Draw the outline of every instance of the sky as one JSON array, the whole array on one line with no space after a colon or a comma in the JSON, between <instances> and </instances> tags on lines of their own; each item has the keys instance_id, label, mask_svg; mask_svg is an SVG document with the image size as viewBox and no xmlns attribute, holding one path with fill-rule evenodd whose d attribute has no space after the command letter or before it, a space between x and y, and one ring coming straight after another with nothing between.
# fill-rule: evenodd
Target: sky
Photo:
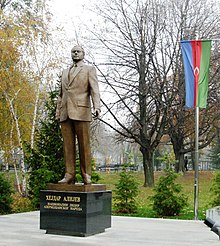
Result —
<instances>
[{"instance_id":1,"label":"sky","mask_svg":"<svg viewBox=\"0 0 220 246\"><path fill-rule=\"evenodd\" d=\"M88 0L50 0L51 9L54 14L59 20L63 21L68 20L71 18L75 17L75 18L80 16L84 12L83 7L85 4L86 1L88 4Z\"/></svg>"},{"instance_id":2,"label":"sky","mask_svg":"<svg viewBox=\"0 0 220 246\"><path fill-rule=\"evenodd\" d=\"M50 0L51 11L54 16L53 20L55 24L59 26L63 26L64 30L68 33L66 34L71 37L71 36L75 37L75 29L77 32L80 28L81 23L91 18L92 13L88 11L88 7L96 0Z\"/></svg>"},{"instance_id":3,"label":"sky","mask_svg":"<svg viewBox=\"0 0 220 246\"><path fill-rule=\"evenodd\" d=\"M94 4L95 4L100 0L49 0L49 4L50 8L49 9L53 16L52 21L52 26L62 28L62 31L53 32L54 40L62 39L62 46L64 46L63 54L64 51L64 55L68 60L70 57L70 51L71 47L77 43L77 39L79 40L79 44L83 45L86 51L87 57L88 59L88 55L91 51L86 49L86 43L81 43L79 38L85 36L85 25L89 26L95 21L96 23L97 16L88 9ZM83 42L86 41L82 38Z\"/></svg>"}]
</instances>

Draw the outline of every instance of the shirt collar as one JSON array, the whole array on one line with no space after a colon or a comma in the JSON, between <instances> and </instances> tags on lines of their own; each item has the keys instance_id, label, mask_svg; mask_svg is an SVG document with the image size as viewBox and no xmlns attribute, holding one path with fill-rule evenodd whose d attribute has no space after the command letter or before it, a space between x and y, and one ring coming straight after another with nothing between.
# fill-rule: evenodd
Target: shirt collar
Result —
<instances>
[{"instance_id":1,"label":"shirt collar","mask_svg":"<svg viewBox=\"0 0 220 246\"><path fill-rule=\"evenodd\" d=\"M74 62L72 66L73 67L79 67L84 65L84 62L82 61L80 61L76 63Z\"/></svg>"}]
</instances>

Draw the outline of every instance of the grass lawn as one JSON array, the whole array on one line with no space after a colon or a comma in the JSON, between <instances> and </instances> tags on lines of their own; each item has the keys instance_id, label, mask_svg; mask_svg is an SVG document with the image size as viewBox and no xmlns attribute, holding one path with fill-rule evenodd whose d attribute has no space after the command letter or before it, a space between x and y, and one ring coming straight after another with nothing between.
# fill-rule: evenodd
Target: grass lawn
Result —
<instances>
[{"instance_id":1,"label":"grass lawn","mask_svg":"<svg viewBox=\"0 0 220 246\"><path fill-rule=\"evenodd\" d=\"M147 217L150 218L159 218L152 209L152 203L149 197L153 195L153 188L143 187L144 179L143 172L133 172L134 177L139 183L139 193L136 199L138 207L138 212L135 214L126 214L125 216ZM181 184L183 188L183 192L188 196L188 200L189 206L183 210L179 216L168 217L175 219L183 219L190 220L194 219L194 171L189 171L179 175L177 179L177 183ZM207 171L200 171L199 174L199 219L201 220L205 219L206 211L207 209L211 208L210 202L211 200L211 195L210 190L214 176L215 172ZM98 182L101 184L106 184L108 190L112 190L113 200L113 206L114 204L114 193L115 185L119 179L119 173L112 172L108 173L102 172L98 172L102 179ZM13 187L15 183L15 174L10 172L5 175L11 183ZM163 172L155 172L155 184L161 175L163 175ZM116 215L114 212L114 205L113 208L113 214Z\"/></svg>"},{"instance_id":2,"label":"grass lawn","mask_svg":"<svg viewBox=\"0 0 220 246\"><path fill-rule=\"evenodd\" d=\"M158 217L152 209L152 203L149 198L153 193L153 188L149 188L143 187L144 177L143 173L139 172L134 172L133 174L139 183L139 192L138 196L136 200L138 205L138 212L135 214L129 216L133 216L153 218ZM194 171L189 171L180 175L177 179L177 183L181 184L183 188L183 192L188 195L188 200L189 206L183 210L179 216L170 217L168 218L180 219L184 219L189 220L194 219ZM211 208L210 203L211 197L210 190L214 176L214 172L208 171L200 171L199 174L199 219L201 220L205 219L206 209ZM98 182L101 183L106 184L107 188L113 191L113 199L114 197L114 188L119 178L119 173L108 173L100 172L101 180ZM159 178L164 172L155 172L155 184Z\"/></svg>"}]
</instances>

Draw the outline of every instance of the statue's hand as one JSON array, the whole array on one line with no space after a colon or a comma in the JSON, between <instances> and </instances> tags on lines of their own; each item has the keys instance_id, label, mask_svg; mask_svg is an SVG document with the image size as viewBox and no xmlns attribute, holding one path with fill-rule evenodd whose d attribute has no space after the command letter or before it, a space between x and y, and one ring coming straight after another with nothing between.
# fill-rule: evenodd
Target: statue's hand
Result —
<instances>
[{"instance_id":1,"label":"statue's hand","mask_svg":"<svg viewBox=\"0 0 220 246\"><path fill-rule=\"evenodd\" d=\"M95 108L94 113L95 118L99 118L101 110L100 109L96 109Z\"/></svg>"}]
</instances>

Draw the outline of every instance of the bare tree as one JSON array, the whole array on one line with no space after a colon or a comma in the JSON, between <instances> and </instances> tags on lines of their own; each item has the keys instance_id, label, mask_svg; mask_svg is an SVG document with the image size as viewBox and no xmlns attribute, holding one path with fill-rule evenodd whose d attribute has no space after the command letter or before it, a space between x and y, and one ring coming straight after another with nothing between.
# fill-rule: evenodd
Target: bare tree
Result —
<instances>
[{"instance_id":1,"label":"bare tree","mask_svg":"<svg viewBox=\"0 0 220 246\"><path fill-rule=\"evenodd\" d=\"M102 81L106 88L107 94L105 99L104 96L102 102L108 113L110 113L117 124L114 125L104 119L100 119L113 128L127 140L138 143L143 157L143 164L145 177L144 186L151 186L154 184L153 165L153 153L165 131L167 115L172 102L174 95L169 85L168 81L171 65L173 62L172 56L167 58L164 50L170 46L165 36L166 24L164 20L164 15L160 14L164 12L164 6L156 1L127 1L113 0L110 5L106 3L100 10L100 14L103 18L108 28L106 33L102 28L100 35L97 31L94 34L104 48L106 56L102 59L109 62L99 63L97 67L102 77ZM178 46L177 39L173 46Z\"/></svg>"}]
</instances>

